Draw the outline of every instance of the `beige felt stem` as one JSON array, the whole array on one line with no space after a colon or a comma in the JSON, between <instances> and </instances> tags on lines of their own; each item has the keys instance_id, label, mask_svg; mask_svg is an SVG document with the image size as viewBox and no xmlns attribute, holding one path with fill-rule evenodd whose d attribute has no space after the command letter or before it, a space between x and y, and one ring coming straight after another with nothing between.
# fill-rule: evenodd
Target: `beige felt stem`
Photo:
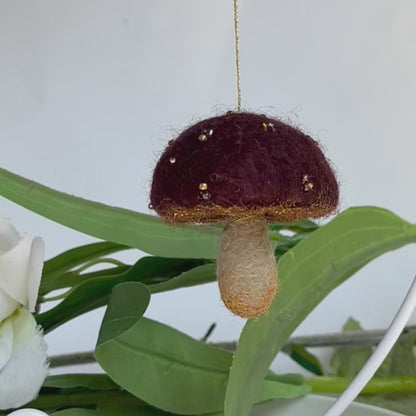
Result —
<instances>
[{"instance_id":1,"label":"beige felt stem","mask_svg":"<svg viewBox=\"0 0 416 416\"><path fill-rule=\"evenodd\" d=\"M244 218L232 222L225 227L220 244L217 262L217 276L222 300L231 312L244 318L251 318L261 315L267 311L277 291L277 265L269 239L267 225L264 220L257 218Z\"/></svg>"}]
</instances>

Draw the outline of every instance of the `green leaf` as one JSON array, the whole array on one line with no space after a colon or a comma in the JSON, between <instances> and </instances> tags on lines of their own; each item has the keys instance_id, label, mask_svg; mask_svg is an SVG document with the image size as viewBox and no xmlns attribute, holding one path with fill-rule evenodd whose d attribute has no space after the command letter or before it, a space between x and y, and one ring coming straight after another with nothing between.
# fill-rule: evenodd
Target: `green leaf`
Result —
<instances>
[{"instance_id":1,"label":"green leaf","mask_svg":"<svg viewBox=\"0 0 416 416\"><path fill-rule=\"evenodd\" d=\"M222 410L229 368L232 360L231 354L195 340L169 327L143 317L127 331L115 338L102 343L106 337L100 336L95 355L96 359L111 378L125 389L146 402L163 410L183 414L197 414ZM310 390L303 385L293 385L274 380L265 380L256 401L262 401L278 397L291 398L306 394Z\"/></svg>"},{"instance_id":2,"label":"green leaf","mask_svg":"<svg viewBox=\"0 0 416 416\"><path fill-rule=\"evenodd\" d=\"M373 390L372 394L368 396L366 388L358 398L359 401L388 409L411 416L416 416L416 394L400 394L400 386L407 387L414 386L414 380L410 376L416 376L416 363L413 351L416 340L416 331L412 331L408 333L400 336L400 337L368 385L369 386L374 382L392 380L395 376L397 379L396 394L391 394L383 393L379 390L379 394L374 394L378 390ZM334 362L339 376L344 374L350 379L356 375L361 369L371 354L372 348L351 348L337 348L331 359L331 366ZM343 329L360 330L361 328L356 322L354 326L347 322Z\"/></svg>"},{"instance_id":3,"label":"green leaf","mask_svg":"<svg viewBox=\"0 0 416 416\"><path fill-rule=\"evenodd\" d=\"M375 375L376 378L380 377L384 378L389 377L412 376L416 376L416 362L413 351L416 341L416 331L412 331L401 336L396 343L378 370ZM353 378L361 369L370 357L374 349L368 347L351 346L336 348L330 360L330 365L335 371L337 376L349 378ZM361 331L362 329L358 321L349 318L343 327L343 331Z\"/></svg>"},{"instance_id":4,"label":"green leaf","mask_svg":"<svg viewBox=\"0 0 416 416\"><path fill-rule=\"evenodd\" d=\"M46 334L47 333L68 321L78 316L95 309L104 306L107 302L112 289L117 284L123 282L123 278L127 274L129 270L121 273L116 270L111 274L107 275L103 273L97 273L97 277L92 277L87 279L74 287L58 305L36 316L36 320L43 328Z\"/></svg>"},{"instance_id":5,"label":"green leaf","mask_svg":"<svg viewBox=\"0 0 416 416\"><path fill-rule=\"evenodd\" d=\"M273 359L293 331L319 302L336 287L370 261L386 252L416 241L416 227L402 220L387 210L371 207L350 208L321 228L315 231L283 256L278 263L278 270L280 278L280 291L272 304L268 313L255 320L248 320L240 337L230 374L225 403L225 416L247 416L261 385L263 379Z\"/></svg>"},{"instance_id":6,"label":"green leaf","mask_svg":"<svg viewBox=\"0 0 416 416\"><path fill-rule=\"evenodd\" d=\"M121 406L116 403L111 406L100 407L100 409L102 416L175 416L174 414L162 411L162 410L149 406L135 406L137 407L131 406L132 407Z\"/></svg>"},{"instance_id":7,"label":"green leaf","mask_svg":"<svg viewBox=\"0 0 416 416\"><path fill-rule=\"evenodd\" d=\"M57 388L61 389L70 388L82 387L87 388L93 390L110 390L120 388L105 374L64 374L60 375L48 376L41 387Z\"/></svg>"},{"instance_id":8,"label":"green leaf","mask_svg":"<svg viewBox=\"0 0 416 416\"><path fill-rule=\"evenodd\" d=\"M146 310L150 300L150 292L146 286L139 283L130 282L115 286L102 323L97 343L101 344L116 337L126 331L135 324L137 320L143 315Z\"/></svg>"},{"instance_id":9,"label":"green leaf","mask_svg":"<svg viewBox=\"0 0 416 416\"><path fill-rule=\"evenodd\" d=\"M193 268L199 266L205 262L204 260L190 259L176 259L153 257L144 257L138 261L135 265L127 268L115 268L90 274L67 294L63 301L53 308L36 316L37 321L43 328L46 333L62 324L82 314L102 306L106 305L113 287L120 283L132 281L139 281L145 284L150 284L160 281L165 281ZM188 285L190 285L189 279L185 279Z\"/></svg>"},{"instance_id":10,"label":"green leaf","mask_svg":"<svg viewBox=\"0 0 416 416\"><path fill-rule=\"evenodd\" d=\"M330 361L330 365L337 376L344 377L352 379L361 369L369 359L373 351L371 347L366 347L353 346L349 347L343 347L337 348L331 357ZM350 317L342 328L344 332L353 331L361 331L362 329L358 321Z\"/></svg>"},{"instance_id":11,"label":"green leaf","mask_svg":"<svg viewBox=\"0 0 416 416\"><path fill-rule=\"evenodd\" d=\"M75 287L86 283L87 281L108 276L119 276L129 271L133 267L128 265L123 265L121 266L115 266L98 270L98 271L86 273L87 272L81 273L77 271L71 271L63 273L60 277L55 279L53 283L47 286L47 291L62 289L68 289L62 293L56 296L47 296L46 294L42 297L38 299L38 303L45 303L54 300L64 299L67 296L71 294Z\"/></svg>"},{"instance_id":12,"label":"green leaf","mask_svg":"<svg viewBox=\"0 0 416 416\"><path fill-rule=\"evenodd\" d=\"M317 357L306 350L306 348L301 345L291 344L288 352L291 358L300 365L307 370L317 375L323 375L322 367Z\"/></svg>"},{"instance_id":13,"label":"green leaf","mask_svg":"<svg viewBox=\"0 0 416 416\"><path fill-rule=\"evenodd\" d=\"M104 318L95 353L97 361L111 378L126 390L153 406L169 412L184 414L198 414L218 411L222 410L229 369L232 361L232 354L196 340L166 325L141 317L133 303L124 300L127 295L125 286L118 286L111 298L109 308ZM291 398L306 394L310 389L298 380L270 375L262 386L262 390L255 400L262 401L277 397ZM114 317L125 324L118 326L113 325ZM133 292L142 288L128 288L130 296L135 297ZM294 384L288 384L289 379Z\"/></svg>"},{"instance_id":14,"label":"green leaf","mask_svg":"<svg viewBox=\"0 0 416 416\"><path fill-rule=\"evenodd\" d=\"M334 370L336 375L340 377L345 377L351 379L358 373L368 360L372 353L372 348L366 347L360 347L342 347L337 349L333 354L330 360L330 365Z\"/></svg>"},{"instance_id":15,"label":"green leaf","mask_svg":"<svg viewBox=\"0 0 416 416\"><path fill-rule=\"evenodd\" d=\"M412 331L401 336L372 379L363 390L358 398L361 402L385 408L408 415L416 416L416 394L408 394L415 391L415 385L416 365L413 350L416 340L416 331ZM361 369L372 353L372 348L352 347L343 347L335 349L330 361L332 367L336 370L336 374L346 378L332 379L330 386L332 390L337 384L338 392L342 392ZM330 392L321 387L329 382L327 377L319 377L306 381L318 392ZM363 330L357 320L350 318L343 327L343 331L358 331Z\"/></svg>"},{"instance_id":16,"label":"green leaf","mask_svg":"<svg viewBox=\"0 0 416 416\"><path fill-rule=\"evenodd\" d=\"M148 406L142 400L119 388L112 390L92 390L80 387L78 388L68 388L59 390L52 388L42 388L40 393L34 401L26 404L27 408L33 408L51 410L61 410L70 407L77 408L99 409L106 406L112 406L115 402L121 407L133 407Z\"/></svg>"},{"instance_id":17,"label":"green leaf","mask_svg":"<svg viewBox=\"0 0 416 416\"><path fill-rule=\"evenodd\" d=\"M400 336L400 337L381 366L376 373L376 377L405 376L416 376L416 363L414 353L414 348L416 341L416 331L412 331Z\"/></svg>"},{"instance_id":18,"label":"green leaf","mask_svg":"<svg viewBox=\"0 0 416 416\"><path fill-rule=\"evenodd\" d=\"M309 220L302 221L291 223L277 223L269 225L269 232L273 247L275 252L275 256L277 260L301 241L310 235L310 233L319 228L319 225ZM290 235L286 235L288 230Z\"/></svg>"},{"instance_id":19,"label":"green leaf","mask_svg":"<svg viewBox=\"0 0 416 416\"><path fill-rule=\"evenodd\" d=\"M277 259L278 259L304 239L308 237L311 234L303 233L299 233L301 234L296 234L293 236L286 236L277 241L274 241L275 245L275 255Z\"/></svg>"},{"instance_id":20,"label":"green leaf","mask_svg":"<svg viewBox=\"0 0 416 416\"><path fill-rule=\"evenodd\" d=\"M179 275L164 282L149 285L149 288L152 294L163 292L180 288L198 285L207 283L212 282L216 280L216 273L215 264L211 263L200 266L184 272Z\"/></svg>"},{"instance_id":21,"label":"green leaf","mask_svg":"<svg viewBox=\"0 0 416 416\"><path fill-rule=\"evenodd\" d=\"M12 173L0 168L0 195L22 206L51 220L73 229L98 238L141 250L147 253L159 256L185 258L216 258L218 239L222 230L217 227L180 226L176 227L164 223L157 217L138 213L124 209L110 206L80 198L57 191Z\"/></svg>"},{"instance_id":22,"label":"green leaf","mask_svg":"<svg viewBox=\"0 0 416 416\"><path fill-rule=\"evenodd\" d=\"M358 320L353 319L355 318L349 317L345 323L342 328L342 331L346 332L355 331L362 331L362 328Z\"/></svg>"},{"instance_id":23,"label":"green leaf","mask_svg":"<svg viewBox=\"0 0 416 416\"><path fill-rule=\"evenodd\" d=\"M130 248L111 242L99 242L74 248L63 253L45 262L43 267L42 278L39 293L41 296L50 291L70 286L72 283L62 283L60 277L66 272L76 267L81 265L90 260L94 259L123 250Z\"/></svg>"}]
</instances>

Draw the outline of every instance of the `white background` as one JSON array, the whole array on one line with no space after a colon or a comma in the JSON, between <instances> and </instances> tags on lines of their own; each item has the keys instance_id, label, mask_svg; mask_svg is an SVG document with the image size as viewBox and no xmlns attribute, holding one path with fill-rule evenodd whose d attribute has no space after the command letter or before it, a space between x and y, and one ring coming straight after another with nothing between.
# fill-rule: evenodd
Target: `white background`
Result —
<instances>
[{"instance_id":1,"label":"white background","mask_svg":"<svg viewBox=\"0 0 416 416\"><path fill-rule=\"evenodd\" d=\"M149 186L155 162L168 140L195 121L236 107L232 0L101 0L0 0L0 166L59 190L111 205L147 212ZM378 205L389 209L411 222L416 222L415 113L416 79L416 3L412 0L352 0L335 2L331 0L241 0L240 13L243 109L269 113L291 122L318 139L336 167L341 186L342 208L359 205ZM297 334L305 334L338 331L349 316L355 316L366 329L387 327L416 271L415 246L410 246L376 260L331 294L298 329ZM197 337L202 336L212 321L218 324L211 341L236 339L244 322L230 314L220 303L216 284L153 296L147 315ZM93 239L42 218L0 198L0 214L12 220L20 232L43 236L47 258ZM101 309L65 325L47 336L50 354L94 348L102 313ZM274 366L277 371L298 370L283 359ZM124 258L134 261L141 253L134 252Z\"/></svg>"}]
</instances>

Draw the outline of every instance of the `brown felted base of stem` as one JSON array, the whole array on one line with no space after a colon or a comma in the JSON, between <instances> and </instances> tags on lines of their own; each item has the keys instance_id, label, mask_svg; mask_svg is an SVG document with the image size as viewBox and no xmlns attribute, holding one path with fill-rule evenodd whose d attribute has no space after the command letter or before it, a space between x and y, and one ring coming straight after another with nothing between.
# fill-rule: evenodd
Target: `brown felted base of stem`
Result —
<instances>
[{"instance_id":1,"label":"brown felted base of stem","mask_svg":"<svg viewBox=\"0 0 416 416\"><path fill-rule=\"evenodd\" d=\"M216 205L210 206L198 205L192 208L185 208L174 205L165 205L159 208L158 212L167 223L212 223L241 218L263 217L270 222L291 222L305 219L306 218L317 218L324 217L332 213L334 209L333 205L320 204L304 207L300 207L284 204L286 205L249 207L233 206L227 207Z\"/></svg>"},{"instance_id":2,"label":"brown felted base of stem","mask_svg":"<svg viewBox=\"0 0 416 416\"><path fill-rule=\"evenodd\" d=\"M264 313L268 310L277 290L277 266L268 235L267 223L263 219L253 218L244 218L232 222L224 228L220 245L217 262L217 277L222 300L228 309L235 314L244 318L254 318Z\"/></svg>"}]
</instances>

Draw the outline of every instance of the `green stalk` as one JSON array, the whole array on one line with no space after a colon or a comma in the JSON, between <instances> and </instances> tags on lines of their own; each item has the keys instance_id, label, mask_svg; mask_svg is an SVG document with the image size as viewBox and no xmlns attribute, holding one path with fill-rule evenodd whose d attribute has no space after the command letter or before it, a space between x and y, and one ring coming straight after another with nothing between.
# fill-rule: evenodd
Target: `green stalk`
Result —
<instances>
[{"instance_id":1,"label":"green stalk","mask_svg":"<svg viewBox=\"0 0 416 416\"><path fill-rule=\"evenodd\" d=\"M372 379L361 392L362 395L387 394L412 394L416 393L416 377L406 376L400 377L381 377ZM304 379L305 384L311 386L314 393L342 393L353 380L340 377L318 376L317 377L307 378Z\"/></svg>"}]
</instances>

